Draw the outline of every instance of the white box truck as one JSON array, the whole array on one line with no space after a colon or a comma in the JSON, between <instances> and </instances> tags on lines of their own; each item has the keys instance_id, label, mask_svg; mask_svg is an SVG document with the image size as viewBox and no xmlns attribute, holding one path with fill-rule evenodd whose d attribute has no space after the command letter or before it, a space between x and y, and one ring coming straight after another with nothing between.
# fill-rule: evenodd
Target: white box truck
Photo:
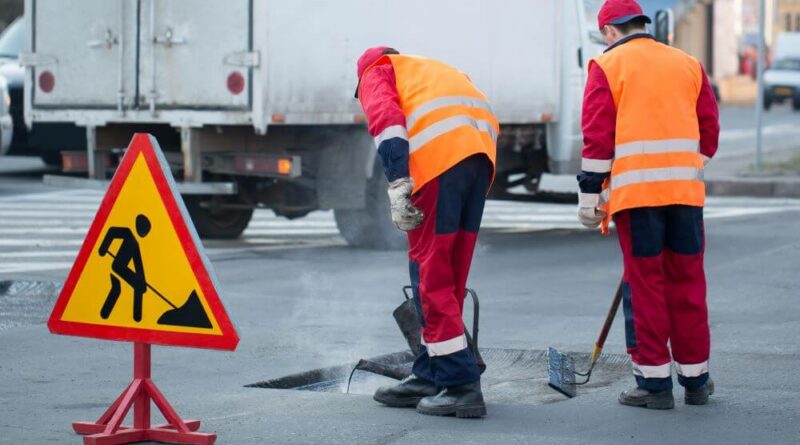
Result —
<instances>
[{"instance_id":1,"label":"white box truck","mask_svg":"<svg viewBox=\"0 0 800 445\"><path fill-rule=\"evenodd\" d=\"M383 177L372 139L367 133L361 108L352 95L357 82L355 62L365 48L385 44L404 52L438 58L464 71L486 93L501 124L498 146L497 182L490 197L497 199L544 199L539 186L543 174L575 173L580 166L580 106L587 61L602 50L593 14L585 12L596 0L343 0L339 1L269 0L25 0L26 49L21 58L26 68L25 122L72 122L87 129L88 150L68 163L74 167L83 161L90 178L82 181L102 185L134 131L153 133L166 151L199 234L206 237L236 237L246 228L255 207L265 207L292 219L318 209L332 209L343 237L353 245L387 247L403 241L390 222ZM50 177L52 183L63 183L65 177Z\"/></svg>"}]
</instances>

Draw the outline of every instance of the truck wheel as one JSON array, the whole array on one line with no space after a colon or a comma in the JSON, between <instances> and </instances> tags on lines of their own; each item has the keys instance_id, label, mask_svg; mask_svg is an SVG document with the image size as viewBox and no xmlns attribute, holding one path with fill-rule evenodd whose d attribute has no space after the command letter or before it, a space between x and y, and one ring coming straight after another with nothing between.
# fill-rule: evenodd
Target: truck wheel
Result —
<instances>
[{"instance_id":1,"label":"truck wheel","mask_svg":"<svg viewBox=\"0 0 800 445\"><path fill-rule=\"evenodd\" d=\"M764 96L764 100L763 107L764 105L764 110L770 110L773 101L772 98L767 95Z\"/></svg>"},{"instance_id":2,"label":"truck wheel","mask_svg":"<svg viewBox=\"0 0 800 445\"><path fill-rule=\"evenodd\" d=\"M210 239L234 239L239 237L247 227L253 215L253 208L226 208L220 205L227 201L231 201L231 197L195 195L193 196L184 196L184 202L200 237Z\"/></svg>"},{"instance_id":3,"label":"truck wheel","mask_svg":"<svg viewBox=\"0 0 800 445\"><path fill-rule=\"evenodd\" d=\"M794 111L800 111L800 98L795 98L792 103L792 107Z\"/></svg>"},{"instance_id":4,"label":"truck wheel","mask_svg":"<svg viewBox=\"0 0 800 445\"><path fill-rule=\"evenodd\" d=\"M372 176L366 183L366 207L362 209L338 209L334 211L335 220L340 233L350 245L355 247L385 250L398 250L408 248L407 239L405 234L397 228L391 220L388 197L386 191L388 184L378 162Z\"/></svg>"}]
</instances>

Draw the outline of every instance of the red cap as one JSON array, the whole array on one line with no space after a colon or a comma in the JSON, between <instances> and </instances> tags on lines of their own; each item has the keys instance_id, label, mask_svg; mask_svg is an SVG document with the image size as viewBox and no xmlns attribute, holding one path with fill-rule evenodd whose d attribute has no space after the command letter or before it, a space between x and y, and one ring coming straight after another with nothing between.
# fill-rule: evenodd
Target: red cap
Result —
<instances>
[{"instance_id":1,"label":"red cap","mask_svg":"<svg viewBox=\"0 0 800 445\"><path fill-rule=\"evenodd\" d=\"M396 50L390 47L384 46L378 46L367 49L359 58L357 62L357 73L359 84L360 86L361 77L366 69L384 55L389 54L399 54ZM358 85L354 96L358 99Z\"/></svg>"},{"instance_id":2,"label":"red cap","mask_svg":"<svg viewBox=\"0 0 800 445\"><path fill-rule=\"evenodd\" d=\"M607 25L619 25L640 17L644 18L646 23L651 23L650 18L643 14L641 6L634 0L606 0L598 13L598 24L600 31Z\"/></svg>"}]
</instances>

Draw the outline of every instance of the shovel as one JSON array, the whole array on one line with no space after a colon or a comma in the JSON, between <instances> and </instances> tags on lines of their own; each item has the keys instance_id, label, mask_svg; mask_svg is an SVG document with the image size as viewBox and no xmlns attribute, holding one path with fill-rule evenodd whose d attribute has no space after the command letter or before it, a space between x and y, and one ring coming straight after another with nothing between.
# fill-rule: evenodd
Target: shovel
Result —
<instances>
[{"instance_id":1,"label":"shovel","mask_svg":"<svg viewBox=\"0 0 800 445\"><path fill-rule=\"evenodd\" d=\"M596 342L591 356L588 370L585 372L576 372L573 358L559 351L552 347L548 347L548 364L549 386L558 391L571 398L576 395L577 386L586 384L590 380L592 371L600 356L605 342L620 304L622 297L623 282L621 281L616 292L604 324ZM582 382L576 382L576 376L585 377Z\"/></svg>"},{"instance_id":2,"label":"shovel","mask_svg":"<svg viewBox=\"0 0 800 445\"><path fill-rule=\"evenodd\" d=\"M416 357L420 354L422 335L422 319L416 301L411 294L413 294L413 286L403 286L403 292L406 300L392 313L411 350ZM465 293L471 296L473 303L473 327L471 336L466 326L464 328L465 334L467 338L468 347L475 355L479 370L482 375L486 369L486 365L480 354L478 347L478 340L480 308L478 296L472 289L467 288Z\"/></svg>"},{"instance_id":3,"label":"shovel","mask_svg":"<svg viewBox=\"0 0 800 445\"><path fill-rule=\"evenodd\" d=\"M403 290L406 300L393 311L393 315L414 356L418 356L421 352L422 330L422 320L415 301L409 292L414 290L412 286L404 286ZM405 369L385 365L364 359L361 359L352 370L349 376L345 393L349 393L350 386L353 376L358 369L398 380L401 380L411 374ZM467 338L468 346L474 353L481 375L485 371L486 366L479 352L477 344L479 320L479 301L476 293L471 289L467 289L466 293L470 295L473 302L473 328L471 336L465 325L465 334Z\"/></svg>"}]
</instances>

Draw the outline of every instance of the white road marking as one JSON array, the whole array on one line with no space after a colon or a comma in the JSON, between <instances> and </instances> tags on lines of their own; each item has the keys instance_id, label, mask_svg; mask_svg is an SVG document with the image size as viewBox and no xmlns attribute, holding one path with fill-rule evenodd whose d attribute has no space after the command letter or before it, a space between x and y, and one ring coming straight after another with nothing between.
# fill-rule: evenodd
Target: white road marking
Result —
<instances>
[{"instance_id":1,"label":"white road marking","mask_svg":"<svg viewBox=\"0 0 800 445\"><path fill-rule=\"evenodd\" d=\"M102 192L81 190L62 190L53 192L0 197L0 274L8 274L69 269L80 247L103 197ZM317 211L295 221L276 216L269 209L257 209L248 228L239 240L205 240L206 251L212 258L238 253L244 250L250 252L342 246L346 244L338 234L332 211ZM539 231L559 229L584 230L576 220L576 209L574 205L538 203L488 201L486 205L482 228L488 231L507 233ZM800 200L781 199L719 198L708 198L705 214L706 219L732 218L800 210Z\"/></svg>"}]
</instances>

